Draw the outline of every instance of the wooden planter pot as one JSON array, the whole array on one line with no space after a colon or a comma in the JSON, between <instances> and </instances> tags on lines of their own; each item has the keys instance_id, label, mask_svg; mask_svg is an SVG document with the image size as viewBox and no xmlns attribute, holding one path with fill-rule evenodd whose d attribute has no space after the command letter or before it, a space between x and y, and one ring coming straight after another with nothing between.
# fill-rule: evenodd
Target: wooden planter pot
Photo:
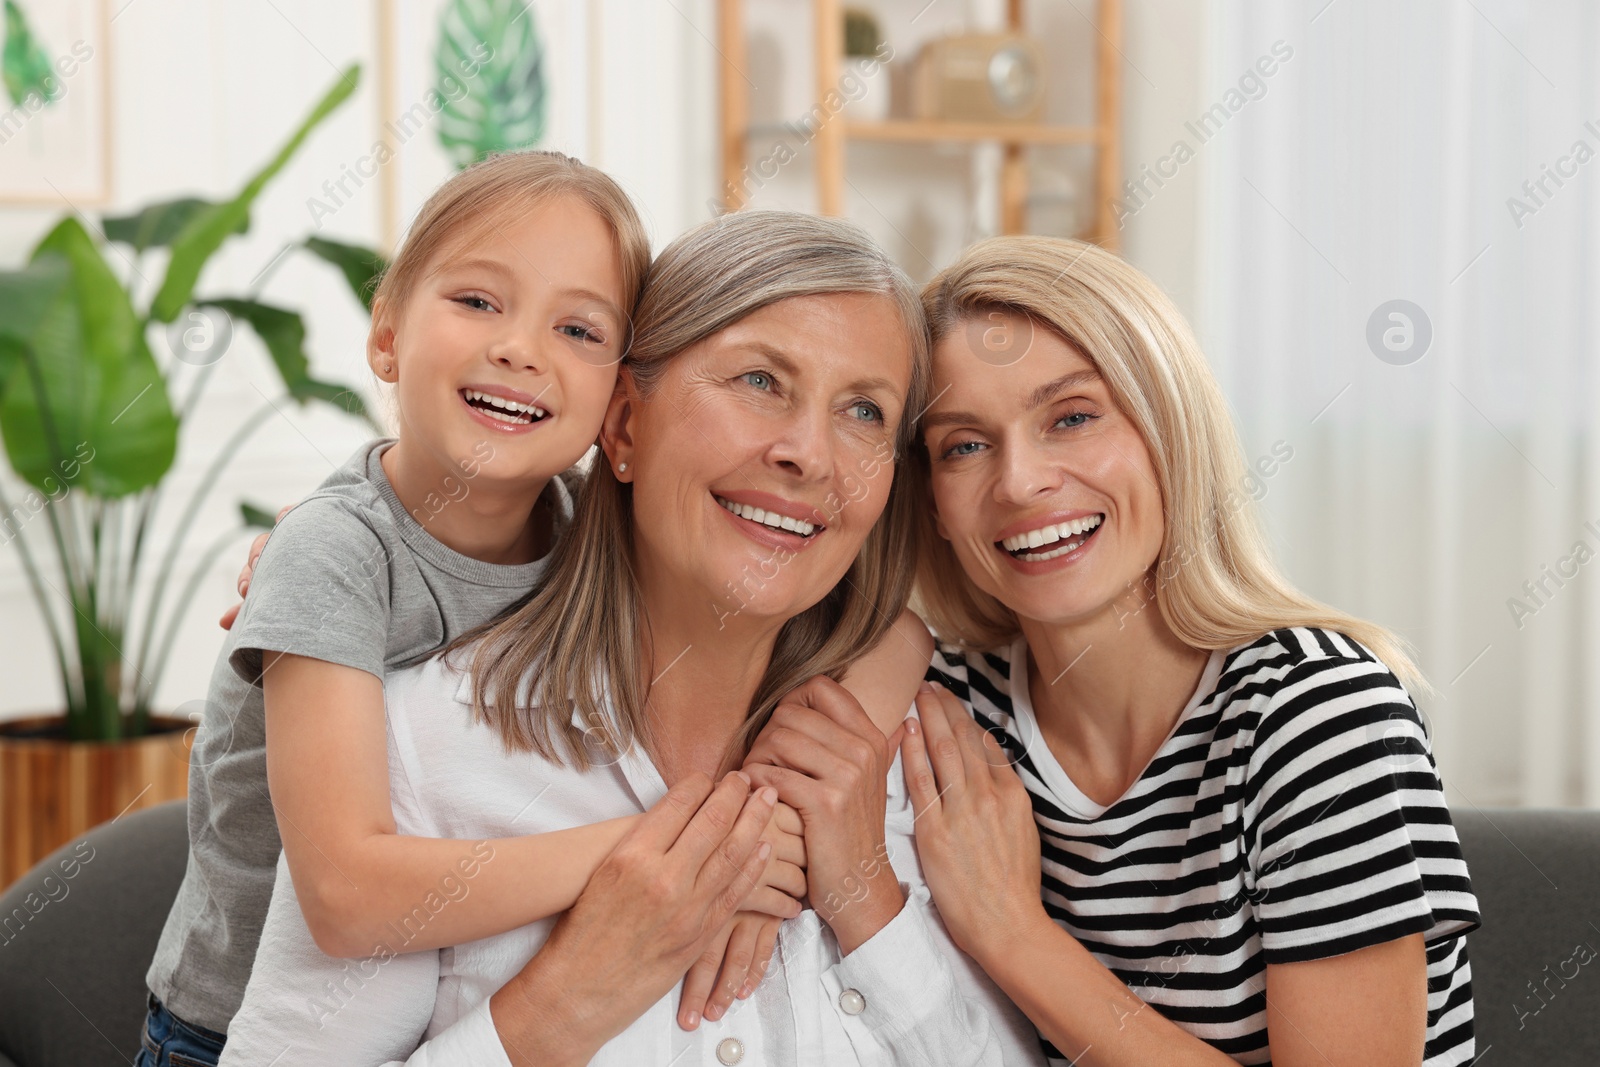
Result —
<instances>
[{"instance_id":1,"label":"wooden planter pot","mask_svg":"<svg viewBox=\"0 0 1600 1067\"><path fill-rule=\"evenodd\" d=\"M13 720L0 724L0 891L11 884L51 851L86 831L123 813L186 797L190 750L196 726L190 719L152 716L148 735L117 742L71 742L51 734L60 732L60 717Z\"/></svg>"}]
</instances>

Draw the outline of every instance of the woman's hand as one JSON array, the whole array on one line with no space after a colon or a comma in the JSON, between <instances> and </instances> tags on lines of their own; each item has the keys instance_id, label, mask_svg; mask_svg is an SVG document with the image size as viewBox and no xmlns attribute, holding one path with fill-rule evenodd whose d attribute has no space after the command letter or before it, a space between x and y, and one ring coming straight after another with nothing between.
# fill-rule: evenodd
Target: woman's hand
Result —
<instances>
[{"instance_id":1,"label":"woman's hand","mask_svg":"<svg viewBox=\"0 0 1600 1067\"><path fill-rule=\"evenodd\" d=\"M752 747L743 767L757 785L774 786L780 798L799 812L804 826L807 866L807 891L812 905L834 933L845 956L887 924L904 905L904 896L887 855L884 833L888 773L902 732L887 740L852 695L836 682L821 676L810 679L782 701Z\"/></svg>"},{"instance_id":2,"label":"woman's hand","mask_svg":"<svg viewBox=\"0 0 1600 1067\"><path fill-rule=\"evenodd\" d=\"M901 750L909 794L916 812L916 841L923 872L940 915L957 945L982 963L983 938L1030 929L1029 923L1047 919L1041 900L1041 862L1039 838L1029 795L993 736L978 725L959 699L942 687L925 683L916 700L921 722L908 718Z\"/></svg>"},{"instance_id":3,"label":"woman's hand","mask_svg":"<svg viewBox=\"0 0 1600 1067\"><path fill-rule=\"evenodd\" d=\"M248 590L254 568L270 536L270 530L259 535L252 541L246 563L240 573L237 584L237 590L241 599L239 604L234 605L225 611L218 623L225 630L230 630L243 606L243 600ZM275 521L280 522L295 505L287 505L279 511Z\"/></svg>"},{"instance_id":4,"label":"woman's hand","mask_svg":"<svg viewBox=\"0 0 1600 1067\"><path fill-rule=\"evenodd\" d=\"M805 852L802 821L796 810L781 802L776 805L763 839L772 845L772 856L760 883L741 912L720 933L686 975L678 1013L680 1028L693 1031L702 1019L719 1020L735 998L744 999L752 994L768 970L782 918L795 918L801 910L799 899L806 893Z\"/></svg>"},{"instance_id":5,"label":"woman's hand","mask_svg":"<svg viewBox=\"0 0 1600 1067\"><path fill-rule=\"evenodd\" d=\"M490 998L490 1010L498 1032L515 1065L582 1064L668 992L744 902L764 871L772 846L761 839L777 799L769 788L752 792L747 774L731 772L713 790L709 777L697 772L676 783L624 838L601 865L574 906L559 919L546 942L524 969Z\"/></svg>"}]
</instances>

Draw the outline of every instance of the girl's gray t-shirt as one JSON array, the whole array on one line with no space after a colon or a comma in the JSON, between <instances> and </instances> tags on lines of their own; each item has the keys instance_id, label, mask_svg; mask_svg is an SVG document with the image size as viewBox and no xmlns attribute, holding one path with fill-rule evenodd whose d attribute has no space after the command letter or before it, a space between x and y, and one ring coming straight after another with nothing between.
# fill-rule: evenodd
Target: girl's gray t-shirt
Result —
<instances>
[{"instance_id":1,"label":"girl's gray t-shirt","mask_svg":"<svg viewBox=\"0 0 1600 1067\"><path fill-rule=\"evenodd\" d=\"M394 439L378 439L365 445L277 524L254 572L248 597L216 663L190 758L188 816L190 847L186 873L163 931L146 983L171 1012L187 1022L225 1033L244 994L272 891L281 842L267 787L261 666L264 651L291 653L364 670L382 679L387 670L410 666L527 595L543 572L545 560L518 565L493 565L459 554L428 535L424 523L471 492L471 478L460 479L461 493L426 501L415 516L397 499L379 460ZM544 492L559 531L571 520L577 474L553 478Z\"/></svg>"}]
</instances>

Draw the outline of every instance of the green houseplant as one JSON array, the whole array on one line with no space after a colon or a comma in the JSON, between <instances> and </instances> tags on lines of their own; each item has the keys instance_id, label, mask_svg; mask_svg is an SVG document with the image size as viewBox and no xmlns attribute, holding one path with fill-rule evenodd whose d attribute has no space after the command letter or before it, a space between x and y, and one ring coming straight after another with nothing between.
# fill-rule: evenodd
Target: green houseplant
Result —
<instances>
[{"instance_id":1,"label":"green houseplant","mask_svg":"<svg viewBox=\"0 0 1600 1067\"><path fill-rule=\"evenodd\" d=\"M185 318L206 315L228 326L242 321L262 339L290 400L328 403L372 422L355 392L310 376L301 315L256 299L262 280L284 258L281 252L246 295L197 295L194 289L206 262L231 236L247 231L252 203L319 124L354 93L359 67L345 71L276 154L228 201L183 198L155 204L131 215L104 219L101 242L74 212L43 237L22 269L0 272L0 434L9 463L28 489L17 501L0 492L0 545L14 545L50 641L65 698L64 714L8 725L0 734L0 779L25 776L6 783L7 808L0 829L11 842L0 860L0 886L22 872L10 869L20 834L33 838L36 855L117 811L87 811L87 825L40 825L62 807L84 811L84 802L52 795L56 789L87 789L119 805L145 782L184 776L111 752L107 759L132 766L133 783L107 787L104 771L88 771L96 785L42 782L39 742L110 751L156 730L188 728L187 720L153 721L151 701L198 580L240 531L237 527L195 554L186 543L196 517L243 443L277 410L273 398L240 420L227 440L220 442L197 486L181 507L172 540L157 556L149 535L165 497L183 422L194 411L216 361L207 352L186 352ZM336 265L365 303L384 261L370 250L313 237L295 245ZM165 326L175 357L164 369L157 362L149 338ZM148 252L168 251L159 286L146 276ZM174 590L173 570L180 559L195 563L192 580ZM271 525L259 509L240 504L244 525ZM170 765L181 751L168 742L159 757ZM141 311L136 294L153 286L154 291ZM48 557L29 542L48 545Z\"/></svg>"}]
</instances>

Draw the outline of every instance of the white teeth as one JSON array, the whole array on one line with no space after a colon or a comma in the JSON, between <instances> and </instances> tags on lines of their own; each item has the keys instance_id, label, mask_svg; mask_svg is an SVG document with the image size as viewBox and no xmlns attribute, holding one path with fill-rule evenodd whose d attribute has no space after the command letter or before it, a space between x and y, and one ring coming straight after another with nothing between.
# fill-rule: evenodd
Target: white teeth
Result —
<instances>
[{"instance_id":1,"label":"white teeth","mask_svg":"<svg viewBox=\"0 0 1600 1067\"><path fill-rule=\"evenodd\" d=\"M467 389L462 391L468 400L489 404L498 409L518 415L527 416L535 420L547 416L548 412L535 404L518 402L494 395L471 389ZM527 420L518 418L501 419L501 421L520 422ZM495 412L483 412L492 417L497 417Z\"/></svg>"},{"instance_id":2,"label":"white teeth","mask_svg":"<svg viewBox=\"0 0 1600 1067\"><path fill-rule=\"evenodd\" d=\"M750 506L733 503L720 497L713 497L723 508L740 517L772 528L786 530L804 536L810 536L816 528L814 524Z\"/></svg>"},{"instance_id":3,"label":"white teeth","mask_svg":"<svg viewBox=\"0 0 1600 1067\"><path fill-rule=\"evenodd\" d=\"M1063 539L1087 533L1097 527L1104 517L1100 515L1093 515L1054 525L1043 527L1006 538L1001 544L1009 553L1049 545ZM1064 548L1050 553L1029 557L1035 559L1049 559L1071 550Z\"/></svg>"},{"instance_id":4,"label":"white teeth","mask_svg":"<svg viewBox=\"0 0 1600 1067\"><path fill-rule=\"evenodd\" d=\"M1031 554L1026 558L1032 561L1044 561L1056 558L1069 553L1081 546L1082 540L1075 540L1060 547L1044 553L1036 554Z\"/></svg>"}]
</instances>

